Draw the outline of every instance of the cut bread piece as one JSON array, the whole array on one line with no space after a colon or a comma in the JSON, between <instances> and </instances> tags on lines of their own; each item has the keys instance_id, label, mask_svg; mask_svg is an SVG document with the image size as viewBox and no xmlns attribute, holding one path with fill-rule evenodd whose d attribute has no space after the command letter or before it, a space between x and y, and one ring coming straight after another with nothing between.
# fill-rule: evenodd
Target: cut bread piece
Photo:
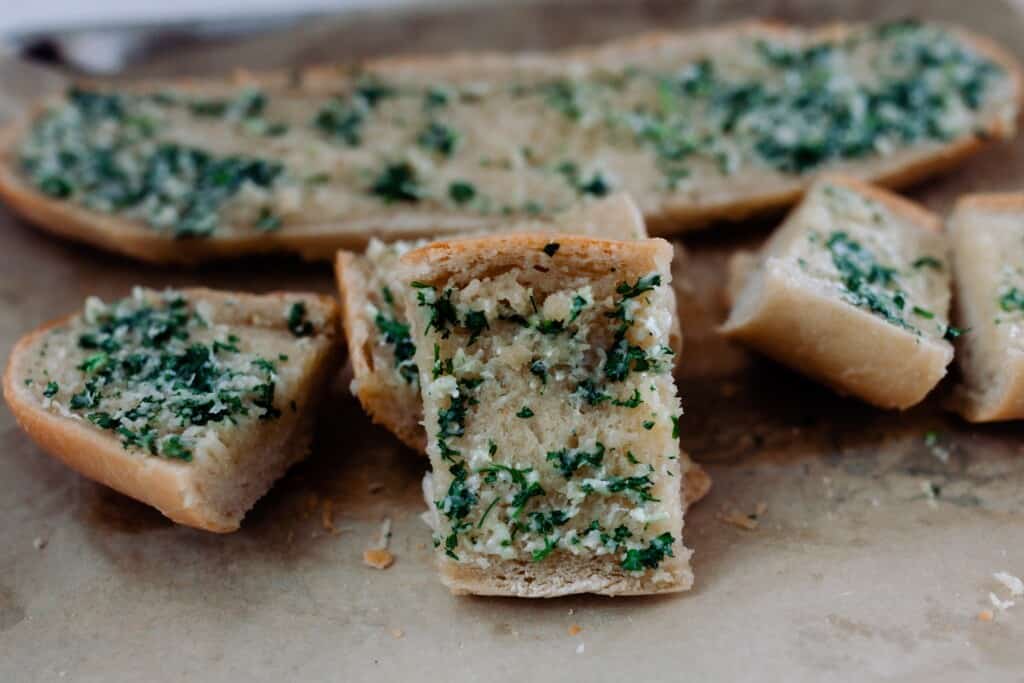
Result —
<instances>
[{"instance_id":1,"label":"cut bread piece","mask_svg":"<svg viewBox=\"0 0 1024 683\"><path fill-rule=\"evenodd\" d=\"M545 252L549 236L520 234L430 244L401 257L402 276L418 293L407 305L419 372L432 477L426 485L442 580L453 592L543 598L582 592L622 595L686 590L692 583L689 555L681 540L683 501L677 425L681 410L671 372L672 354L667 338L672 316L670 245L662 240L618 241L563 235L556 253Z\"/></svg>"},{"instance_id":2,"label":"cut bread piece","mask_svg":"<svg viewBox=\"0 0 1024 683\"><path fill-rule=\"evenodd\" d=\"M316 404L338 364L337 311L331 299L313 294L250 295L199 289L160 292L138 288L128 298L110 303L88 298L83 311L44 326L21 339L11 353L4 378L4 397L20 425L40 447L87 477L151 505L176 522L219 533L236 530L247 511L291 465L308 455Z\"/></svg>"},{"instance_id":3,"label":"cut bread piece","mask_svg":"<svg viewBox=\"0 0 1024 683\"><path fill-rule=\"evenodd\" d=\"M398 261L402 254L425 245L426 241L385 244L374 240L363 255L341 250L336 258L336 275L339 287L342 315L353 373L351 389L372 419L387 428L412 449L425 453L426 435L422 425L422 412L414 353L415 346L410 337L405 305L411 289L401 282L398 272ZM619 194L565 212L552 221L535 221L514 226L514 231L553 235L544 248L554 254L559 250L558 234L579 234L622 240L643 239L646 235L642 215L628 196ZM681 352L682 338L677 317L674 313L669 343L677 355Z\"/></svg>"},{"instance_id":4,"label":"cut bread piece","mask_svg":"<svg viewBox=\"0 0 1024 683\"><path fill-rule=\"evenodd\" d=\"M966 332L956 340L958 362L962 376L962 384L956 388L955 403L960 413L973 423L1024 418L1024 277L1024 194L969 195L959 201L950 219L955 287L955 323Z\"/></svg>"},{"instance_id":5,"label":"cut bread piece","mask_svg":"<svg viewBox=\"0 0 1024 683\"><path fill-rule=\"evenodd\" d=\"M954 349L945 338L949 333L950 282L946 241L936 216L902 198L851 179L836 176L819 180L754 259L743 253L734 258L730 287L739 291L722 333L836 389L881 407L903 409L918 403L944 377ZM734 282L745 279L741 287Z\"/></svg>"},{"instance_id":6,"label":"cut bread piece","mask_svg":"<svg viewBox=\"0 0 1024 683\"><path fill-rule=\"evenodd\" d=\"M622 189L636 198L654 234L667 234L782 207L795 201L818 171L836 170L897 187L952 166L990 140L1013 136L1022 94L1020 67L1005 51L980 36L942 25L904 21L870 25L832 24L814 30L753 21L686 33L647 35L564 52L406 57L291 73L243 74L236 78L81 86L40 105L0 137L0 193L12 208L49 231L149 261L192 262L253 252L294 251L310 258L332 258L338 248L363 248L372 236L390 241L496 229L538 214L548 216L583 199Z\"/></svg>"}]
</instances>

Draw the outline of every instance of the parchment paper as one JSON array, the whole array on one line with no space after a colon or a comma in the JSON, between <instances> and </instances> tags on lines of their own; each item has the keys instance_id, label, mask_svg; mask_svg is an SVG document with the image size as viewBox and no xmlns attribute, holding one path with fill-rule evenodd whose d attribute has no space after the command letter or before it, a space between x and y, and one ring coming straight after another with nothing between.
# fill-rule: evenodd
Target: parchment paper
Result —
<instances>
[{"instance_id":1,"label":"parchment paper","mask_svg":"<svg viewBox=\"0 0 1024 683\"><path fill-rule=\"evenodd\" d=\"M1024 460L1021 425L970 427L941 409L944 389L908 414L884 413L845 399L715 338L712 328L724 316L720 288L725 258L736 245L756 243L775 225L769 221L689 238L688 290L681 305L687 346L678 378L684 399L682 445L711 470L715 489L686 518L685 540L695 551L696 588L686 595L634 599L571 598L547 601L450 597L435 576L418 486L426 464L365 418L340 377L317 433L315 452L258 504L238 533L223 537L175 526L150 509L81 478L44 455L18 430L7 408L0 410L0 681L284 680L419 681L1024 680L1024 604L1000 613L989 605L989 591L1007 597L991 573L1003 570L1024 576ZM222 72L238 66L266 67L397 52L555 47L650 29L677 29L755 15L802 22L911 15L958 22L989 34L1024 56L1021 19L1003 2L803 2L526 3L401 15L356 15L312 22L302 30L209 50L181 50L136 66L137 75ZM263 258L187 271L147 267L42 235L0 209L0 352L6 354L20 333L77 307L85 294L119 297L132 285L333 290L329 266ZM946 210L961 192L1024 187L1024 138L989 150L960 169L910 193L936 210ZM0 70L0 112L9 112L59 80L7 61ZM384 519L392 520L395 565L382 571L362 565L362 550L375 543ZM991 623L977 619L983 608L996 611Z\"/></svg>"}]
</instances>

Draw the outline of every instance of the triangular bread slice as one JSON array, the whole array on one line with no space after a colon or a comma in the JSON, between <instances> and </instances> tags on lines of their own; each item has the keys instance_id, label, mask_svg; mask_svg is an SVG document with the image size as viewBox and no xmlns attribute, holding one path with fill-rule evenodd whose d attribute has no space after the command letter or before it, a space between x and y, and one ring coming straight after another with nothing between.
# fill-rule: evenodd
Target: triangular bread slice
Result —
<instances>
[{"instance_id":1,"label":"triangular bread slice","mask_svg":"<svg viewBox=\"0 0 1024 683\"><path fill-rule=\"evenodd\" d=\"M246 512L291 465L308 455L317 403L339 361L336 308L331 299L315 294L283 293L252 295L200 289L156 291L137 288L128 298L109 303L90 297L83 311L48 324L22 338L12 350L4 377L4 397L21 426L41 448L87 477L151 505L176 522L218 533L236 530Z\"/></svg>"},{"instance_id":2,"label":"triangular bread slice","mask_svg":"<svg viewBox=\"0 0 1024 683\"><path fill-rule=\"evenodd\" d=\"M954 399L955 406L967 420L974 422L1020 419L1024 418L1024 324L1024 194L969 195L958 201L949 223L954 265L956 325L964 331L956 341L958 363L963 377Z\"/></svg>"},{"instance_id":3,"label":"triangular bread slice","mask_svg":"<svg viewBox=\"0 0 1024 683\"><path fill-rule=\"evenodd\" d=\"M584 592L624 595L679 591L691 587L690 551L683 546L678 424L681 409L672 374L672 352L667 343L672 315L671 272L672 246L661 240L616 241L582 236L563 236L553 251L547 235L518 234L429 244L401 257L401 275L417 292L407 303L419 374L432 475L424 485L443 582L455 593L548 597Z\"/></svg>"},{"instance_id":4,"label":"triangular bread slice","mask_svg":"<svg viewBox=\"0 0 1024 683\"><path fill-rule=\"evenodd\" d=\"M905 409L921 401L945 374L954 349L945 337L949 335L950 278L946 240L938 218L921 207L895 195L849 178L833 175L819 181L755 257L741 253L734 257L729 287L735 302L721 332L837 390L881 407Z\"/></svg>"}]
</instances>

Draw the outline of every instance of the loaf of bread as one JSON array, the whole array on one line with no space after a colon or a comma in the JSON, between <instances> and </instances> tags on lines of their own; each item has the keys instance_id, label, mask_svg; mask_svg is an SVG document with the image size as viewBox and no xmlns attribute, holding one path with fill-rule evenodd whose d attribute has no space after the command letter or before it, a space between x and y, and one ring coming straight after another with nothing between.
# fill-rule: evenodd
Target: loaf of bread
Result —
<instances>
[{"instance_id":1,"label":"loaf of bread","mask_svg":"<svg viewBox=\"0 0 1024 683\"><path fill-rule=\"evenodd\" d=\"M721 332L840 391L881 407L905 409L921 401L945 374L954 352L947 338L956 333L949 327L950 279L946 240L937 217L911 202L849 178L834 176L820 179L755 258L741 252L735 256L731 281L736 301Z\"/></svg>"},{"instance_id":2,"label":"loaf of bread","mask_svg":"<svg viewBox=\"0 0 1024 683\"><path fill-rule=\"evenodd\" d=\"M434 243L405 254L400 261L402 276L417 293L406 302L418 367L432 476L425 485L443 582L456 593L546 597L585 592L615 595L685 590L692 584L688 550L681 544L682 510L678 436L679 402L671 372L673 354L667 343L672 316L670 245L661 240L617 241L565 235L553 251L547 235L520 234Z\"/></svg>"},{"instance_id":3,"label":"loaf of bread","mask_svg":"<svg viewBox=\"0 0 1024 683\"><path fill-rule=\"evenodd\" d=\"M953 165L987 141L1014 135L1022 90L1019 65L992 42L959 29L909 20L869 25L830 25L815 30L754 21L687 33L648 35L559 53L487 54L391 59L291 73L240 74L237 78L79 86L40 106L0 135L0 194L11 207L47 231L154 262L192 262L253 252L294 251L310 258L333 258L337 248L363 248L373 236L388 241L491 230L532 217L545 217L582 201L622 189L635 197L653 234L668 234L784 206L796 200L819 170L835 170L898 187Z\"/></svg>"},{"instance_id":4,"label":"loaf of bread","mask_svg":"<svg viewBox=\"0 0 1024 683\"><path fill-rule=\"evenodd\" d=\"M20 425L41 447L87 477L155 507L175 522L216 532L234 531L250 508L290 466L307 455L316 407L338 362L337 311L330 299L311 294L248 295L199 289L157 292L138 288L129 297L109 304L90 297L83 311L44 326L21 339L11 353L3 383L5 399Z\"/></svg>"},{"instance_id":5,"label":"loaf of bread","mask_svg":"<svg viewBox=\"0 0 1024 683\"><path fill-rule=\"evenodd\" d=\"M1024 418L1024 194L969 195L959 201L950 220L955 288L955 322L962 332L956 340L958 363L963 377L955 396L956 407L965 418L973 422L983 422Z\"/></svg>"}]
</instances>

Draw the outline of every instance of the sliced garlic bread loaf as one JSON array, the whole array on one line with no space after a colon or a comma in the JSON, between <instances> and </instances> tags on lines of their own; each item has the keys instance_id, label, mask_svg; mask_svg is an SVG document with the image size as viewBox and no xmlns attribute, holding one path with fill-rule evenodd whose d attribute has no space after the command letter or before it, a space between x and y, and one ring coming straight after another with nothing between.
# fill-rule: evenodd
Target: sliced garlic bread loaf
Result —
<instances>
[{"instance_id":1,"label":"sliced garlic bread loaf","mask_svg":"<svg viewBox=\"0 0 1024 683\"><path fill-rule=\"evenodd\" d=\"M961 414L970 421L981 422L1024 418L1024 194L1002 194L968 196L959 201L950 220L950 228L954 265L956 324L967 331L957 339L957 356L962 375L962 385L957 389L956 404Z\"/></svg>"},{"instance_id":2,"label":"sliced garlic bread loaf","mask_svg":"<svg viewBox=\"0 0 1024 683\"><path fill-rule=\"evenodd\" d=\"M818 181L754 259L741 253L735 257L732 278L736 299L722 332L840 391L881 407L903 409L918 403L941 380L953 355L949 322L950 280L946 241L936 216L901 198L851 179L833 176Z\"/></svg>"},{"instance_id":3,"label":"sliced garlic bread loaf","mask_svg":"<svg viewBox=\"0 0 1024 683\"><path fill-rule=\"evenodd\" d=\"M991 42L958 29L911 21L866 25L830 25L816 30L752 22L686 33L649 35L564 52L388 59L290 74L248 74L231 81L198 80L76 87L12 126L0 141L0 193L11 207L49 231L150 261L189 262L259 251L295 251L311 258L333 258L336 248L362 248L372 236L388 241L494 229L533 216L551 214L586 199L623 189L635 197L655 234L667 234L790 204L820 170L839 170L890 185L903 185L955 163L988 140L1013 136L1021 97L1020 65Z\"/></svg>"},{"instance_id":4,"label":"sliced garlic bread loaf","mask_svg":"<svg viewBox=\"0 0 1024 683\"><path fill-rule=\"evenodd\" d=\"M20 340L11 354L4 377L4 395L18 422L43 449L86 476L155 507L177 523L217 532L235 531L247 511L292 464L305 457L310 445L316 404L338 362L336 309L330 299L312 294L247 295L200 289L159 292L137 288L130 297L109 304L90 297L82 312L44 326Z\"/></svg>"},{"instance_id":5,"label":"sliced garlic bread loaf","mask_svg":"<svg viewBox=\"0 0 1024 683\"><path fill-rule=\"evenodd\" d=\"M522 234L430 244L401 257L402 274L417 292L407 305L416 351L433 476L425 485L443 582L455 592L543 598L574 593L633 594L686 590L692 582L688 550L681 544L682 505L677 425L681 410L671 372L673 355L667 339L672 316L670 289L672 246L658 239L626 242L575 236L562 236L558 251L546 250L548 236Z\"/></svg>"}]
</instances>

